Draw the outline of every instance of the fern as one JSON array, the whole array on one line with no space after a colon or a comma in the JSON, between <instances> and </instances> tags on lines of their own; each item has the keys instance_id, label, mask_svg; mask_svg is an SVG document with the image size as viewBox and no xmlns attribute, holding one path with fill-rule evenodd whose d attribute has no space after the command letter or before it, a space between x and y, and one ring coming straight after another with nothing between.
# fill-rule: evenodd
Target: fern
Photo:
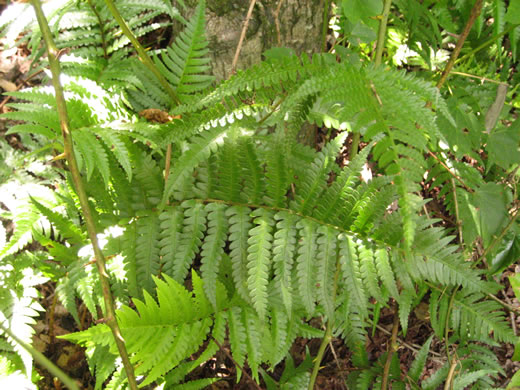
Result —
<instances>
[{"instance_id":1,"label":"fern","mask_svg":"<svg viewBox=\"0 0 520 390\"><path fill-rule=\"evenodd\" d=\"M484 163L479 149L484 139L477 116L466 114L469 106L483 113L480 100L490 99L489 91L473 91L457 99L445 101L431 83L401 72L356 66L333 55L291 56L266 61L238 73L212 90L202 0L186 22L169 2L122 0L118 3L136 35L141 37L157 27L146 23L161 14L180 21L186 27L170 47L152 54L153 62L180 96L181 104L174 108L170 97L135 57L98 0L69 9L68 19L58 10L55 21L61 48L69 48L71 61L84 60L82 65L65 64L64 69L75 78L65 87L76 155L88 184L88 193L100 231L118 226L124 231L121 237L105 236L112 288L123 304L116 314L137 375L143 376L142 387L156 383L171 388L198 388L215 382L215 377L189 381L185 377L228 345L238 370L247 365L257 383L261 372L268 387L274 382L261 368L265 363L271 370L286 357L296 337L323 337L323 332L313 326L319 316L327 322L327 338L332 330L344 339L360 372L351 379L356 389L381 386L384 354L372 365L365 347L368 326L377 324L382 307L396 304L402 331L406 334L410 314L421 299L429 300L431 324L436 336L488 343L514 341L501 309L485 297L497 288L466 260L449 234L422 215L424 188L441 187L458 173L471 183L440 188L437 195L453 213L458 197L465 196L473 202L460 212L468 218L481 195L470 192L486 188L485 175L461 160L468 156ZM78 249L87 240L77 217L78 200L69 181L69 196L63 196L64 209L52 210L53 203L34 198L29 210L9 207L19 222L13 236L0 252L3 260L36 238L55 259L65 259L55 273L58 296L77 321L76 296L95 317L104 304L90 261L92 256ZM11 94L26 103L13 102L6 119L26 120L9 131L45 137L62 153L54 96L43 88ZM116 358L116 347L107 324L100 324L64 338L87 346L90 365L96 376L96 387L118 388L126 381ZM460 350L461 372L453 383L456 387L489 385L486 375L500 373L488 350L472 344ZM413 387L434 388L449 374L445 365L428 380L420 381L432 341L430 337L421 349L406 378ZM326 124L332 131L317 151L298 143L300 129L307 123ZM307 363L296 369L289 355L279 386L308 387ZM161 124L150 124L126 111L127 106L136 110L158 108L183 116ZM352 161L336 161L350 133L359 133L368 143ZM398 0L400 10L409 4L416 14L412 24L432 18L425 6ZM435 22L433 32L422 29L417 36L437 47L443 39ZM396 387L402 386L398 356L391 358L390 379ZM169 164L164 148L172 142L171 167L165 184L163 168ZM373 180L361 180L361 171L370 157ZM462 238L472 242L482 231L477 227ZM459 146L458 150L441 149L442 144ZM425 158L431 149L439 159ZM459 130L471 127L467 136Z\"/></svg>"}]
</instances>

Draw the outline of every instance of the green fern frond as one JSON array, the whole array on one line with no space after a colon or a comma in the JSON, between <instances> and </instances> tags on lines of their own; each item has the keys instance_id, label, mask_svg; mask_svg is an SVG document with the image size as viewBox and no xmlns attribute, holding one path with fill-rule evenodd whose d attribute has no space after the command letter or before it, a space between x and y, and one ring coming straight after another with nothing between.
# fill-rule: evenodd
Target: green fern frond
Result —
<instances>
[{"instance_id":1,"label":"green fern frond","mask_svg":"<svg viewBox=\"0 0 520 390\"><path fill-rule=\"evenodd\" d=\"M338 244L337 240L338 232L333 228L324 226L320 226L318 230L319 236L317 240L318 246L318 252L317 257L318 261L317 284L317 293L319 301L323 304L326 317L333 320L336 306L334 286L337 285L337 280L339 275L337 249Z\"/></svg>"},{"instance_id":2,"label":"green fern frond","mask_svg":"<svg viewBox=\"0 0 520 390\"><path fill-rule=\"evenodd\" d=\"M249 231L247 264L248 272L248 278L247 282L250 295L253 305L260 317L264 317L267 307L267 301L268 291L267 293L268 278L271 266L271 250L273 237L271 231L274 224L272 213L264 209L258 209L251 214L253 218L254 227Z\"/></svg>"},{"instance_id":3,"label":"green fern frond","mask_svg":"<svg viewBox=\"0 0 520 390\"><path fill-rule=\"evenodd\" d=\"M205 282L204 285L206 289L206 295L210 302L216 307L216 290L217 276L219 272L219 267L224 251L224 247L227 235L228 225L225 213L226 209L226 205L212 203L206 206L208 226L207 233L205 237L201 252L202 262L201 268L202 276Z\"/></svg>"},{"instance_id":4,"label":"green fern frond","mask_svg":"<svg viewBox=\"0 0 520 390\"><path fill-rule=\"evenodd\" d=\"M426 341L423 345L418 352L407 373L407 376L416 386L418 383L421 375L425 367L429 352L431 343L433 339L433 334Z\"/></svg>"},{"instance_id":5,"label":"green fern frond","mask_svg":"<svg viewBox=\"0 0 520 390\"><path fill-rule=\"evenodd\" d=\"M501 309L500 305L493 301L487 300L483 300L483 295L478 293L472 294L465 292L459 291L455 297L451 318L451 324L462 340L487 340L492 332L493 338L502 342L509 342L513 343L515 339L505 317L504 313Z\"/></svg>"},{"instance_id":6,"label":"green fern frond","mask_svg":"<svg viewBox=\"0 0 520 390\"><path fill-rule=\"evenodd\" d=\"M199 312L194 308L199 307L200 299L206 299L203 294L194 296L172 279L166 276L164 281L154 278L157 289L157 302L146 291L144 295L144 302L134 298L135 311L125 305L117 312L118 320L129 351L132 355L132 361L136 366L136 375L146 375L145 384L151 383L199 349L203 342L208 336L213 321L208 312ZM111 332L108 326L104 324L100 324L85 331L62 337L87 346L92 344L109 345L111 351L115 351L115 343L111 337ZM225 293L220 287L217 291L220 295ZM199 277L194 273L192 278L195 280ZM218 301L226 301L222 296Z\"/></svg>"},{"instance_id":7,"label":"green fern frond","mask_svg":"<svg viewBox=\"0 0 520 390\"><path fill-rule=\"evenodd\" d=\"M207 48L208 43L205 37L205 1L201 0L198 4L191 19L186 26L184 31L178 35L174 44L167 49L167 53L163 53L161 56L162 63L155 57L155 63L178 92L181 97L185 94L192 94L203 90L210 85L215 77L204 75L210 69L209 62L209 58L205 57L209 51Z\"/></svg>"},{"instance_id":8,"label":"green fern frond","mask_svg":"<svg viewBox=\"0 0 520 390\"><path fill-rule=\"evenodd\" d=\"M228 130L227 128L218 127L205 132L201 135L194 138L189 150L180 157L174 165L167 181L161 204L161 208L165 208L164 207L171 195L175 195L175 190L178 190L183 180L186 176L191 174L195 168L195 166L199 164L213 152L217 150L222 145Z\"/></svg>"},{"instance_id":9,"label":"green fern frond","mask_svg":"<svg viewBox=\"0 0 520 390\"><path fill-rule=\"evenodd\" d=\"M265 201L276 207L282 207L286 205L287 201L286 195L292 181L289 175L289 169L286 155L286 151L282 134L277 133L275 135L270 148L267 152L266 157L266 171L265 176L267 180Z\"/></svg>"},{"instance_id":10,"label":"green fern frond","mask_svg":"<svg viewBox=\"0 0 520 390\"><path fill-rule=\"evenodd\" d=\"M151 214L141 216L137 219L136 226L137 230L135 260L136 273L137 281L137 285L145 291L152 291L154 285L153 280L153 276L159 275L160 263L159 228L160 226L158 213L149 213Z\"/></svg>"},{"instance_id":11,"label":"green fern frond","mask_svg":"<svg viewBox=\"0 0 520 390\"><path fill-rule=\"evenodd\" d=\"M317 227L313 221L302 219L296 225L298 232L298 237L299 245L297 250L296 265L296 282L300 300L306 312L309 316L313 315L315 310L316 292L316 284L317 266L315 260L318 254Z\"/></svg>"},{"instance_id":12,"label":"green fern frond","mask_svg":"<svg viewBox=\"0 0 520 390\"><path fill-rule=\"evenodd\" d=\"M233 307L229 312L228 316L229 326L229 340L232 354L237 364L237 384L240 380L242 373L239 367L243 367L245 361L246 353L246 336L245 327L242 321L242 310L238 307Z\"/></svg>"},{"instance_id":13,"label":"green fern frond","mask_svg":"<svg viewBox=\"0 0 520 390\"><path fill-rule=\"evenodd\" d=\"M350 295L351 304L355 306L357 312L364 318L368 318L367 301L367 293L362 278L359 259L356 245L352 238L343 234L339 236L340 261L343 272L343 276L345 279L345 283Z\"/></svg>"},{"instance_id":14,"label":"green fern frond","mask_svg":"<svg viewBox=\"0 0 520 390\"><path fill-rule=\"evenodd\" d=\"M346 133L342 133L333 140L326 144L322 151L319 152L314 161L310 166L305 178L298 183L297 190L294 197L295 206L292 208L297 209L304 215L312 215L317 202L320 198L321 194L326 187L328 176L332 168L335 163L335 159L346 138Z\"/></svg>"},{"instance_id":15,"label":"green fern frond","mask_svg":"<svg viewBox=\"0 0 520 390\"><path fill-rule=\"evenodd\" d=\"M251 212L249 208L241 206L232 206L225 212L229 220L229 242L230 256L233 266L232 276L238 293L241 297L247 301L249 300L248 285L248 246L249 232L252 227L250 216ZM273 260L276 265L276 236L275 236L273 253L275 256Z\"/></svg>"},{"instance_id":16,"label":"green fern frond","mask_svg":"<svg viewBox=\"0 0 520 390\"><path fill-rule=\"evenodd\" d=\"M292 272L296 249L297 232L295 228L297 221L296 215L285 212L280 212L275 215L277 230L274 235L273 246L273 263L275 278L275 287L278 291L281 297L287 313L290 315L292 312L293 298L293 289Z\"/></svg>"}]
</instances>

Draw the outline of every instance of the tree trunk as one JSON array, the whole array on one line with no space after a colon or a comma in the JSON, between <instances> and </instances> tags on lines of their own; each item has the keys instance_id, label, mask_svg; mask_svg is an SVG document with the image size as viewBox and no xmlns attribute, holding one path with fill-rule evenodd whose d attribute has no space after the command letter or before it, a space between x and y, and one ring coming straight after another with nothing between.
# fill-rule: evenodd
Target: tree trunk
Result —
<instances>
[{"instance_id":1,"label":"tree trunk","mask_svg":"<svg viewBox=\"0 0 520 390\"><path fill-rule=\"evenodd\" d=\"M294 49L297 54L305 53L312 54L321 50L321 39L323 20L323 10L324 0L257 0L240 53L237 69L241 69L261 61L263 52L272 47L286 47ZM206 17L207 23L207 36L210 43L210 53L212 57L213 73L219 80L229 77L234 56L246 17L250 2L246 0L208 0ZM277 10L280 5L278 16Z\"/></svg>"}]
</instances>

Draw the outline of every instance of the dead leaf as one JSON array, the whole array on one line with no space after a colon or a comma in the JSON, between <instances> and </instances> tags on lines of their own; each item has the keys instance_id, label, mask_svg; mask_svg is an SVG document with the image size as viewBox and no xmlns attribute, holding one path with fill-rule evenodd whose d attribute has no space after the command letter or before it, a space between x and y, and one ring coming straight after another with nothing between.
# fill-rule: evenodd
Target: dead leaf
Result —
<instances>
[{"instance_id":1,"label":"dead leaf","mask_svg":"<svg viewBox=\"0 0 520 390\"><path fill-rule=\"evenodd\" d=\"M18 88L15 84L9 81L4 79L0 79L0 88L4 89L7 92L12 92L17 90Z\"/></svg>"},{"instance_id":2,"label":"dead leaf","mask_svg":"<svg viewBox=\"0 0 520 390\"><path fill-rule=\"evenodd\" d=\"M149 108L151 109L146 109L139 112L139 115L144 118L151 122L158 123L167 123L172 121L172 120L181 118L181 116L172 116L167 112L159 109Z\"/></svg>"}]
</instances>

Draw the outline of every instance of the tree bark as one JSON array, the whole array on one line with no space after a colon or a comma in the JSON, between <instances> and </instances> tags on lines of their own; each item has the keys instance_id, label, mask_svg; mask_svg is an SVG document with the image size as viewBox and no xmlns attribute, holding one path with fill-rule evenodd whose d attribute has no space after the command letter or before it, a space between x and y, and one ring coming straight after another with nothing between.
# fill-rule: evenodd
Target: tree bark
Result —
<instances>
[{"instance_id":1,"label":"tree bark","mask_svg":"<svg viewBox=\"0 0 520 390\"><path fill-rule=\"evenodd\" d=\"M242 69L261 61L263 52L272 47L285 47L292 48L299 55L303 53L311 54L320 51L321 47L324 0L257 0L240 53L237 69ZM206 30L208 39L210 43L210 54L212 58L213 73L219 81L230 76L232 62L249 6L249 0L208 0L206 8ZM278 19L279 33L276 25ZM277 18L277 10L281 2Z\"/></svg>"}]
</instances>

